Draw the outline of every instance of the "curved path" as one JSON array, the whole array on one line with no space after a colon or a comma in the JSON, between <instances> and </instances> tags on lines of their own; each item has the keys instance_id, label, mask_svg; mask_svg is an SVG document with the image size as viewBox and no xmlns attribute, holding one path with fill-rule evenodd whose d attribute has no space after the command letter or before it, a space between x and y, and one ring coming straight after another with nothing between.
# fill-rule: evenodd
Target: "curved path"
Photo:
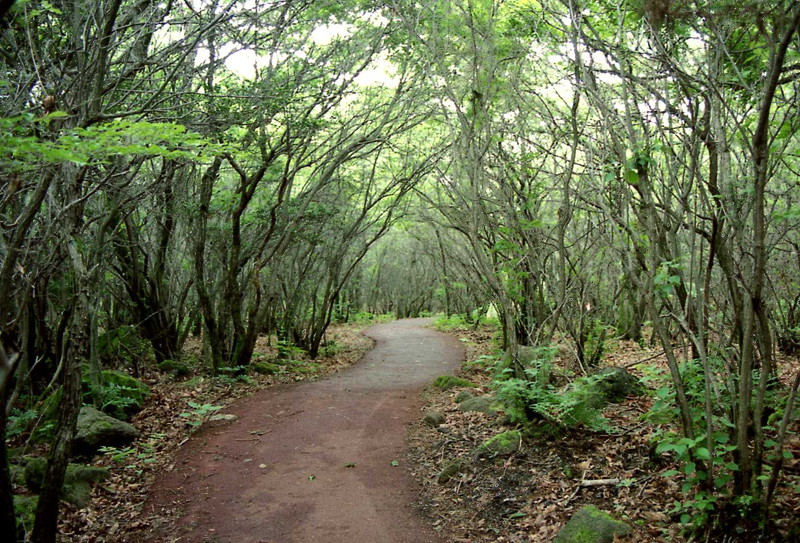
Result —
<instances>
[{"instance_id":1,"label":"curved path","mask_svg":"<svg viewBox=\"0 0 800 543\"><path fill-rule=\"evenodd\" d=\"M373 326L364 333L377 341L375 347L356 365L326 380L269 388L225 410L240 417L233 424L202 430L180 450L174 469L157 483L145 513L177 508L183 515L177 526L149 541L229 543L362 543L433 543L442 541L412 507L418 491L406 466L406 424L420 417L419 390L437 376L457 369L465 353L458 339L424 328L429 319L410 319Z\"/></svg>"}]
</instances>

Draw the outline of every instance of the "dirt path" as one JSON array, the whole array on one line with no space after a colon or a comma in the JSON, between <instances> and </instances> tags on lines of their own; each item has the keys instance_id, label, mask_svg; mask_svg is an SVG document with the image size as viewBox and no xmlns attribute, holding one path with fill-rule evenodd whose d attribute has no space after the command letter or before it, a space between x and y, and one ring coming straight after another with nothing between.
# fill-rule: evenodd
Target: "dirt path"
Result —
<instances>
[{"instance_id":1,"label":"dirt path","mask_svg":"<svg viewBox=\"0 0 800 543\"><path fill-rule=\"evenodd\" d=\"M161 532L140 540L223 543L290 543L294 542L347 543L421 543L442 541L412 507L418 491L406 466L406 424L420 417L419 390L437 376L454 370L465 356L458 340L423 327L429 320L411 319L374 326L365 333L376 340L376 346L355 366L323 381L270 388L225 410L240 417L236 422L202 430L180 450L174 470L159 480L144 513L157 515L175 508L183 514L177 525L166 524Z\"/></svg>"}]
</instances>

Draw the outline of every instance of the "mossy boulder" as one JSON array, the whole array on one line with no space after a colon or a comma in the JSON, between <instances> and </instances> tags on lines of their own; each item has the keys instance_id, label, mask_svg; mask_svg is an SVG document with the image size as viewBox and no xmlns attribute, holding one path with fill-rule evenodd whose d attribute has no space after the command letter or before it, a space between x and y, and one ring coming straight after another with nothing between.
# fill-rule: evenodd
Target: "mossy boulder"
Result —
<instances>
[{"instance_id":1,"label":"mossy boulder","mask_svg":"<svg viewBox=\"0 0 800 543\"><path fill-rule=\"evenodd\" d=\"M467 399L461 402L458 407L459 411L464 412L478 412L490 415L496 414L498 410L495 406L496 401L494 397L489 395L484 396L478 396Z\"/></svg>"},{"instance_id":2,"label":"mossy boulder","mask_svg":"<svg viewBox=\"0 0 800 543\"><path fill-rule=\"evenodd\" d=\"M123 372L112 370L104 370L101 374L102 386L101 390L102 402L102 411L116 418L126 420L142 409L145 399L150 395L150 389L145 383Z\"/></svg>"},{"instance_id":3,"label":"mossy boulder","mask_svg":"<svg viewBox=\"0 0 800 543\"><path fill-rule=\"evenodd\" d=\"M77 430L73 445L73 453L78 454L94 454L100 447L107 446L116 447L126 445L141 436L140 432L132 425L112 417L90 406L83 406L80 411L77 423Z\"/></svg>"},{"instance_id":4,"label":"mossy boulder","mask_svg":"<svg viewBox=\"0 0 800 543\"><path fill-rule=\"evenodd\" d=\"M452 460L445 464L443 468L439 473L437 477L437 483L441 485L445 484L462 471L466 464L463 460L459 459Z\"/></svg>"},{"instance_id":5,"label":"mossy boulder","mask_svg":"<svg viewBox=\"0 0 800 543\"><path fill-rule=\"evenodd\" d=\"M520 430L510 430L496 435L485 441L472 452L472 456L474 460L487 457L508 456L516 452L520 449L522 441L522 436Z\"/></svg>"},{"instance_id":6,"label":"mossy boulder","mask_svg":"<svg viewBox=\"0 0 800 543\"><path fill-rule=\"evenodd\" d=\"M456 395L454 399L455 403L459 404L476 396L473 393L467 390L462 390Z\"/></svg>"},{"instance_id":7,"label":"mossy boulder","mask_svg":"<svg viewBox=\"0 0 800 543\"><path fill-rule=\"evenodd\" d=\"M445 416L443 413L436 411L431 411L426 413L423 419L425 424L431 427L437 427L445 422Z\"/></svg>"},{"instance_id":8,"label":"mossy boulder","mask_svg":"<svg viewBox=\"0 0 800 543\"><path fill-rule=\"evenodd\" d=\"M643 388L638 379L624 368L618 367L610 367L601 370L592 375L588 381L591 389L594 393L594 397L591 403L593 408L601 408L610 403L618 403L623 401L627 396L636 395L641 395L643 392Z\"/></svg>"},{"instance_id":9,"label":"mossy boulder","mask_svg":"<svg viewBox=\"0 0 800 543\"><path fill-rule=\"evenodd\" d=\"M263 375L270 375L278 373L285 370L282 366L274 363L260 362L256 362L251 364L251 368L255 373Z\"/></svg>"},{"instance_id":10,"label":"mossy boulder","mask_svg":"<svg viewBox=\"0 0 800 543\"><path fill-rule=\"evenodd\" d=\"M179 361L168 359L158 364L159 371L170 374L176 377L181 377L187 375L191 372L189 365Z\"/></svg>"},{"instance_id":11,"label":"mossy boulder","mask_svg":"<svg viewBox=\"0 0 800 543\"><path fill-rule=\"evenodd\" d=\"M476 384L466 379L450 375L445 375L435 378L433 385L443 390L447 390L459 387L476 387Z\"/></svg>"},{"instance_id":12,"label":"mossy boulder","mask_svg":"<svg viewBox=\"0 0 800 543\"><path fill-rule=\"evenodd\" d=\"M573 515L554 539L554 543L613 543L616 536L625 536L631 533L630 527L607 513L592 505L581 508Z\"/></svg>"},{"instance_id":13,"label":"mossy boulder","mask_svg":"<svg viewBox=\"0 0 800 543\"><path fill-rule=\"evenodd\" d=\"M83 508L89 503L91 496L91 484L105 480L109 474L108 469L78 464L69 464L66 471L62 495L63 500L72 504L79 508ZM29 460L25 468L25 484L28 489L34 492L40 492L44 479L48 461L43 457L36 457Z\"/></svg>"}]
</instances>

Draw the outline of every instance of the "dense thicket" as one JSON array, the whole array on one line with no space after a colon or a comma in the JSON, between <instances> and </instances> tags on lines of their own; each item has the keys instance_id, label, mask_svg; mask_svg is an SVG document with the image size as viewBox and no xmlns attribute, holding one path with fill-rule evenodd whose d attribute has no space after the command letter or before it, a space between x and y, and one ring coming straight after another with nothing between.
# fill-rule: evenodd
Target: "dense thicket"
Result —
<instances>
[{"instance_id":1,"label":"dense thicket","mask_svg":"<svg viewBox=\"0 0 800 543\"><path fill-rule=\"evenodd\" d=\"M15 408L35 406L59 387L66 401L50 450L51 460L33 539L52 541L65 459L81 398L99 402L103 392L102 370L125 361L135 375L147 361L115 352L129 334L144 339L157 362L178 359L188 334L201 335L209 370L245 371L259 334L271 333L316 355L330 321L364 311L410 316L436 310L478 318L491 309L499 314L510 367L521 380L528 375L518 345L544 346L557 337L570 339L578 365L588 372L599 363L606 335L659 342L667 354L686 461L697 468L695 491L712 510L718 497L768 506L779 476L784 438L795 390L773 393L777 349L793 352L800 344L799 250L796 169L800 8L790 1L519 0L251 1L54 0L40 3L17 2L0 37L0 399L0 433ZM0 444L0 534L15 531L5 441ZM701 368L701 381L689 383L688 364Z\"/></svg>"}]
</instances>

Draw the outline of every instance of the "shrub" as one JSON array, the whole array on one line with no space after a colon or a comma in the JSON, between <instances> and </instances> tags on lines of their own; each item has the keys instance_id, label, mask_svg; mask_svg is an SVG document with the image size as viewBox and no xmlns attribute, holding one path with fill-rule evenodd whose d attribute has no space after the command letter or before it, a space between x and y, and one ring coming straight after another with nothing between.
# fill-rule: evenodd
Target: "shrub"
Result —
<instances>
[{"instance_id":1,"label":"shrub","mask_svg":"<svg viewBox=\"0 0 800 543\"><path fill-rule=\"evenodd\" d=\"M551 384L552 362L556 349L551 347L530 348L524 352L524 378L516 377L512 369L507 367L499 371L492 384L497 396L510 420L517 423L524 423L536 420L544 421L551 431L556 432L579 426L585 426L594 431L611 431L611 427L598 408L596 398L597 390L596 383L604 377L602 375L579 378L560 390Z\"/></svg>"}]
</instances>

